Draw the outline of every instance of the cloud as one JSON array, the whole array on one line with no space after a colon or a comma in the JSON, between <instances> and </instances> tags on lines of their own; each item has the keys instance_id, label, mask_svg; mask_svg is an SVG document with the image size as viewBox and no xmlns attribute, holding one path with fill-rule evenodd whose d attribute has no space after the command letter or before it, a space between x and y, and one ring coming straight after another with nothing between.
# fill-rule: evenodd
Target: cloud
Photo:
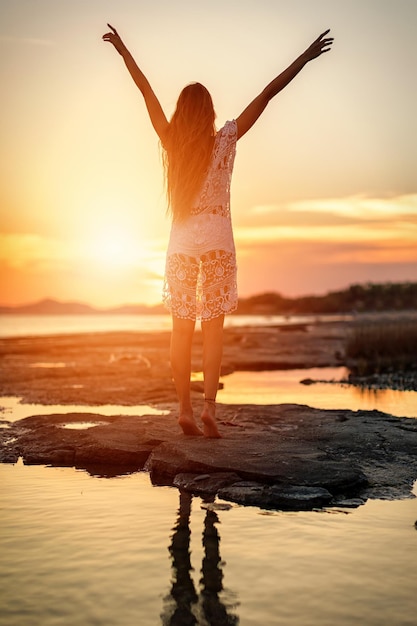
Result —
<instances>
[{"instance_id":1,"label":"cloud","mask_svg":"<svg viewBox=\"0 0 417 626\"><path fill-rule=\"evenodd\" d=\"M341 287L354 282L389 280L417 280L417 194L386 198L355 197L305 201L279 207L272 205L254 207L251 212L252 225L247 218L246 223L235 228L235 232L241 288L245 294L270 289L289 294L299 294Z\"/></svg>"},{"instance_id":2,"label":"cloud","mask_svg":"<svg viewBox=\"0 0 417 626\"><path fill-rule=\"evenodd\" d=\"M133 250L130 246L110 245L114 242L105 240L73 239L66 240L29 233L0 233L0 271L1 297L4 303L14 303L30 301L45 297L52 297L64 299L79 299L105 306L119 304L136 298L141 302L154 303L160 301L161 293L165 251L161 249L159 241L149 241Z\"/></svg>"},{"instance_id":3,"label":"cloud","mask_svg":"<svg viewBox=\"0 0 417 626\"><path fill-rule=\"evenodd\" d=\"M296 241L336 242L340 244L367 242L377 243L381 246L390 246L394 241L399 248L412 245L417 246L417 193L390 198L375 198L355 197L302 201L281 206L267 205L253 207L242 221L235 229L235 234L238 244L248 247L251 243L261 242L265 244L269 242Z\"/></svg>"},{"instance_id":4,"label":"cloud","mask_svg":"<svg viewBox=\"0 0 417 626\"><path fill-rule=\"evenodd\" d=\"M235 226L235 236L238 258L239 288L243 294L272 290L291 295L338 288L356 282L390 280L417 280L417 195L383 199L347 198L307 201L279 207L274 206L254 207L250 220ZM0 233L0 263L6 285L12 285L15 292L20 285L22 294L39 284L39 294L53 296L69 294L73 297L93 298L97 302L130 300L130 293L141 293L141 300L159 301L165 258L166 238L152 239L140 230L117 228L112 224L109 228L94 229L76 238L63 239L32 233ZM281 221L275 221L277 214Z\"/></svg>"},{"instance_id":5,"label":"cloud","mask_svg":"<svg viewBox=\"0 0 417 626\"><path fill-rule=\"evenodd\" d=\"M288 208L292 212L324 213L338 215L361 221L382 221L396 219L400 216L405 217L410 217L412 221L417 222L417 194L409 194L387 198L377 198L358 196L330 199L301 201L290 204Z\"/></svg>"},{"instance_id":6,"label":"cloud","mask_svg":"<svg viewBox=\"0 0 417 626\"><path fill-rule=\"evenodd\" d=\"M73 254L71 247L68 243L36 234L28 233L23 234L7 233L2 233L0 236L0 261L14 268L33 267L45 266L51 263L62 265L64 263L69 262Z\"/></svg>"},{"instance_id":7,"label":"cloud","mask_svg":"<svg viewBox=\"0 0 417 626\"><path fill-rule=\"evenodd\" d=\"M27 37L16 37L0 35L0 43L7 43L28 45L43 46L51 46L55 45L55 42L51 40L35 38Z\"/></svg>"},{"instance_id":8,"label":"cloud","mask_svg":"<svg viewBox=\"0 0 417 626\"><path fill-rule=\"evenodd\" d=\"M320 242L324 244L328 242L337 242L341 244L351 242L378 242L382 245L386 242L395 241L417 245L417 225L391 223L382 225L378 228L372 225L358 227L357 225L331 226L296 225L292 226L273 226L239 227L235 229L235 238L238 245L251 246L251 244L281 242L286 240L293 241L311 241Z\"/></svg>"},{"instance_id":9,"label":"cloud","mask_svg":"<svg viewBox=\"0 0 417 626\"><path fill-rule=\"evenodd\" d=\"M247 213L245 223L284 225L293 225L297 227L305 225L322 225L335 226L345 224L372 225L385 223L392 224L396 222L417 224L417 193L386 198L376 198L361 196L307 200L278 205L271 204L254 206Z\"/></svg>"},{"instance_id":10,"label":"cloud","mask_svg":"<svg viewBox=\"0 0 417 626\"><path fill-rule=\"evenodd\" d=\"M139 270L151 279L163 276L164 253L159 240L142 243L137 241L135 246L134 239L103 237L101 232L95 239L90 238L70 239L66 240L43 236L31 233L0 233L0 262L4 265L17 269L23 269L29 271L60 270L81 267L86 274L90 272L100 270L105 273L110 271Z\"/></svg>"}]
</instances>

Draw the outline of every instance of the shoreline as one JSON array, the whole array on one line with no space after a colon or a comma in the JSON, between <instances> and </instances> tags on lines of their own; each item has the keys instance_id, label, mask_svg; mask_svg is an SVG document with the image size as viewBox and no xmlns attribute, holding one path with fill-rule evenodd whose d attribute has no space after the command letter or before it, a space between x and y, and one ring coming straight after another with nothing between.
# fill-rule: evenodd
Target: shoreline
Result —
<instances>
[{"instance_id":1,"label":"shoreline","mask_svg":"<svg viewBox=\"0 0 417 626\"><path fill-rule=\"evenodd\" d=\"M169 364L170 332L152 333L115 332L117 333L65 335L0 339L0 396L20 396L23 402L44 405L113 405L126 406L149 405L167 411L166 415L104 416L99 413L65 413L33 416L17 421L0 431L2 442L0 461L14 463L21 457L25 464L44 464L82 468L95 475L115 476L147 469L154 484L172 484L195 493L207 493L248 505L296 510L339 505L342 501L356 507L373 497L396 498L409 497L417 474L417 423L415 419L396 417L377 411L322 410L296 404L252 405L219 405L219 430L224 438L217 440L185 436L179 433L176 421L176 396ZM350 326L346 321L295 327L289 332L281 328L245 326L225 329L222 376L235 372L344 366L343 348ZM200 372L202 337L199 330L194 337L193 371ZM197 411L202 409L201 382L193 385L193 395ZM64 424L85 421L94 425L86 430L63 428Z\"/></svg>"},{"instance_id":2,"label":"shoreline","mask_svg":"<svg viewBox=\"0 0 417 626\"><path fill-rule=\"evenodd\" d=\"M24 402L54 404L82 404L87 405L108 404L131 405L153 402L176 401L168 362L170 330L130 330L61 333L45 335L25 335L13 337L0 337L0 395L21 396ZM314 322L294 322L290 324L232 325L225 327L221 376L237 371L264 371L337 367L346 367L349 371L353 365L344 355L346 340L358 322L356 318L323 322L319 318ZM342 382L361 389L417 391L417 370L403 372L394 372L362 376L352 373ZM201 372L202 340L201 330L196 329L193 347L192 372ZM359 322L397 319L391 314L361 316ZM97 382L101 376L111 381L113 389L101 390ZM28 373L26 384L21 375L25 368ZM193 383L194 390L199 391L202 384ZM156 384L157 379L165 381L165 386ZM409 320L412 313L408 312L404 320ZM308 383L322 382L319 378ZM143 388L151 381L150 389ZM71 393L71 386L79 391ZM117 388L124 392L118 395ZM59 376L55 369L60 369ZM57 382L65 384L56 386Z\"/></svg>"},{"instance_id":3,"label":"shoreline","mask_svg":"<svg viewBox=\"0 0 417 626\"><path fill-rule=\"evenodd\" d=\"M177 401L169 361L170 331L154 332L119 332L87 333L9 338L0 338L0 396L20 396L25 403L52 404L81 404L88 405L111 404L121 405L156 404ZM290 331L275 326L243 326L226 328L224 332L224 346L221 375L225 376L235 371L252 371L290 369L308 369L314 367L335 367L344 365L342 355L348 326L344 323L329 322L325 324L300 325ZM202 370L202 334L199 329L194 335L192 369L194 373Z\"/></svg>"}]
</instances>

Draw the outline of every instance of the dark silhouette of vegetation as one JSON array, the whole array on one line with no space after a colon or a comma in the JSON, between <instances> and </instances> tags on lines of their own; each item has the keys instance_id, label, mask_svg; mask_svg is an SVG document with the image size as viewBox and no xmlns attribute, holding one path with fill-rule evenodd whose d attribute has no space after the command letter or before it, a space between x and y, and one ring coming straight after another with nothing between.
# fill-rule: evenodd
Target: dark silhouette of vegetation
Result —
<instances>
[{"instance_id":1,"label":"dark silhouette of vegetation","mask_svg":"<svg viewBox=\"0 0 417 626\"><path fill-rule=\"evenodd\" d=\"M406 282L404 283L387 283L377 284L373 283L361 284L355 284L344 290L331 292L321 296L314 295L295 298L287 298L275 293L266 293L239 300L238 314L282 314L286 315L301 314L326 314L366 312L417 310L417 283Z\"/></svg>"},{"instance_id":2,"label":"dark silhouette of vegetation","mask_svg":"<svg viewBox=\"0 0 417 626\"><path fill-rule=\"evenodd\" d=\"M354 326L347 340L346 347L346 356L351 362L350 370L361 376L365 375L395 372L417 371L417 324L413 321L402 321L375 321L371 323L359 323Z\"/></svg>"}]
</instances>

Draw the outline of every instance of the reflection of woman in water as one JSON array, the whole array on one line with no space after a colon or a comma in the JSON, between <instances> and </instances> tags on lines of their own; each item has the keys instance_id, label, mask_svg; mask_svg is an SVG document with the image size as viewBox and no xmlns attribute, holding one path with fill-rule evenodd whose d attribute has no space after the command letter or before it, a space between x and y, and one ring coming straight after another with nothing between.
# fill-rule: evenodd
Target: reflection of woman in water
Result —
<instances>
[{"instance_id":1,"label":"reflection of woman in water","mask_svg":"<svg viewBox=\"0 0 417 626\"><path fill-rule=\"evenodd\" d=\"M207 509L204 523L203 540L204 554L201 572L201 595L197 594L191 574L192 569L190 554L190 520L192 495L185 492L180 492L180 503L177 520L169 549L172 559L173 578L170 595L165 600L165 608L164 613L161 617L163 626L189 626L200 623L199 616L204 616L204 622L212 626L233 626L238 624L238 618L230 614L218 595L223 589L223 576L219 551L219 545L220 539L215 525L218 521L217 512Z\"/></svg>"},{"instance_id":2,"label":"reflection of woman in water","mask_svg":"<svg viewBox=\"0 0 417 626\"><path fill-rule=\"evenodd\" d=\"M163 151L169 206L172 216L172 225L166 263L164 301L172 313L173 325L171 341L171 364L179 402L179 424L186 435L204 435L208 437L220 437L215 418L215 401L218 387L222 354L224 316L237 308L236 259L230 213L230 185L237 141L250 129L262 113L271 99L279 92L311 61L330 49L333 39L325 37L329 31L323 33L285 70L267 85L236 119L227 122L217 133L215 127L215 113L210 93L199 83L190 84L181 91L173 117L168 121L157 98L144 74L139 68L115 29L109 25L111 31L103 36L104 41L111 42L123 58L128 70L144 98L152 125L159 137ZM191 348L196 319L201 319L203 338L204 406L201 416L203 434L195 420L190 396Z\"/></svg>"}]
</instances>

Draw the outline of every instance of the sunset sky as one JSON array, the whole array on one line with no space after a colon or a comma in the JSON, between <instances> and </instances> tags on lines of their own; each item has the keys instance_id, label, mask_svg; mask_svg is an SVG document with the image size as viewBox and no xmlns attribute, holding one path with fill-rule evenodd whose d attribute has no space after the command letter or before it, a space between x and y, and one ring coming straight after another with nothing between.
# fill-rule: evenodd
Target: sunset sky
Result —
<instances>
[{"instance_id":1,"label":"sunset sky","mask_svg":"<svg viewBox=\"0 0 417 626\"><path fill-rule=\"evenodd\" d=\"M284 69L327 27L335 38L333 51L308 64L299 76L273 100L252 130L238 144L232 188L232 209L239 268L239 292L242 297L271 290L290 297L341 289L355 282L417 281L417 84L415 79L417 4L414 0L174 0L0 0L1 145L0 304L23 304L47 297L83 301L102 307L128 303L159 303L161 293L165 251L169 233L158 141L148 119L142 98L112 45L100 41L108 21L115 26L153 86L169 118L182 86L197 79L208 87L214 99L218 127L237 116L271 79Z\"/></svg>"}]
</instances>

